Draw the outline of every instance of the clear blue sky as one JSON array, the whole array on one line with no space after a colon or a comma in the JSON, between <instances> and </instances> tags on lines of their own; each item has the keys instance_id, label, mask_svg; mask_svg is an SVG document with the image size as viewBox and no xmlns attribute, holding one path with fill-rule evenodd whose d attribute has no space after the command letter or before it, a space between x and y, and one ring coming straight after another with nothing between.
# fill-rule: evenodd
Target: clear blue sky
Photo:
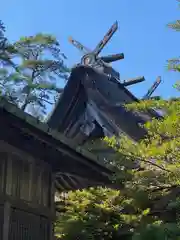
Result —
<instances>
[{"instance_id":1,"label":"clear blue sky","mask_svg":"<svg viewBox=\"0 0 180 240\"><path fill-rule=\"evenodd\" d=\"M10 1L2 1L1 6L1 18L7 26L7 36L12 42L22 36L26 36L35 34L39 32L50 33L56 36L60 42L62 47L62 51L67 55L68 59L67 65L71 66L79 61L81 54L66 40L70 34L76 39L93 49L114 21L117 20L119 24L119 30L105 49L103 53L111 53L124 52L125 59L114 64L115 68L120 71L122 80L143 75L144 75L147 81L130 88L139 97L145 93L157 76L162 76L163 82L156 92L156 95L162 95L163 97L176 96L180 94L171 86L179 77L178 73L168 72L165 67L167 59L179 56L179 52L180 34L167 28L166 24L180 18L180 11L176 0L153 0L149 1L143 0L92 0L88 1L78 0L33 0L29 1L21 0L12 0Z\"/></svg>"}]
</instances>

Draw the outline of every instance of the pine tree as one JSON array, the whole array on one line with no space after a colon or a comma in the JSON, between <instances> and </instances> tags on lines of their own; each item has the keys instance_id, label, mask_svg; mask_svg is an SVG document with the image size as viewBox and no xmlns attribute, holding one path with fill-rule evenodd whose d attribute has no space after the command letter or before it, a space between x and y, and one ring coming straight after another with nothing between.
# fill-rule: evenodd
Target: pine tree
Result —
<instances>
[{"instance_id":1,"label":"pine tree","mask_svg":"<svg viewBox=\"0 0 180 240\"><path fill-rule=\"evenodd\" d=\"M15 65L13 61L12 60L13 56L16 54L16 50L12 44L10 44L4 34L5 34L5 27L2 21L0 19L0 67L2 68L3 66L7 66L7 67L11 66L15 67Z\"/></svg>"},{"instance_id":2,"label":"pine tree","mask_svg":"<svg viewBox=\"0 0 180 240\"><path fill-rule=\"evenodd\" d=\"M168 24L168 28L169 27L177 31L180 31L180 20L176 20L175 22ZM179 2L180 3L180 0L176 0ZM180 4L179 5L180 8Z\"/></svg>"},{"instance_id":3,"label":"pine tree","mask_svg":"<svg viewBox=\"0 0 180 240\"><path fill-rule=\"evenodd\" d=\"M180 72L180 57L176 57L178 58L175 58L168 60L168 69L172 71L175 71ZM174 30L179 32L180 30L180 20L176 20L175 22L168 24L168 27L173 29ZM178 80L174 86L176 89L180 91L180 80ZM179 0L176 1L180 2ZM180 3L179 6L180 8Z\"/></svg>"},{"instance_id":4,"label":"pine tree","mask_svg":"<svg viewBox=\"0 0 180 240\"><path fill-rule=\"evenodd\" d=\"M16 83L19 83L19 86L16 85L16 99L19 103L19 107L23 110L27 112L29 107L36 109L43 114L46 114L46 108L47 104L54 104L58 94L59 90L57 86L58 81L62 79L67 79L68 68L65 66L63 61L64 57L60 50L60 45L56 38L50 35L46 34L39 34L29 37L24 37L14 44L14 46L18 52L18 56L21 62L18 68L20 72L13 76Z\"/></svg>"},{"instance_id":5,"label":"pine tree","mask_svg":"<svg viewBox=\"0 0 180 240\"><path fill-rule=\"evenodd\" d=\"M65 55L61 52L60 45L56 38L49 34L37 34L34 36L20 38L20 40L13 44L10 44L4 34L5 30L4 24L0 20L0 82L1 96L2 96L12 103L16 105L23 110L37 117L41 117L46 114L46 110L50 111L50 109L57 99L62 89L59 89L58 82L68 78L69 70L64 63Z\"/></svg>"},{"instance_id":6,"label":"pine tree","mask_svg":"<svg viewBox=\"0 0 180 240\"><path fill-rule=\"evenodd\" d=\"M11 99L11 92L10 87L12 83L11 80L10 73L12 70L16 71L17 69L17 67L13 61L13 58L16 56L17 52L13 45L9 43L8 39L5 36L5 27L2 21L0 19L0 93L1 97L3 96L9 99Z\"/></svg>"}]
</instances>

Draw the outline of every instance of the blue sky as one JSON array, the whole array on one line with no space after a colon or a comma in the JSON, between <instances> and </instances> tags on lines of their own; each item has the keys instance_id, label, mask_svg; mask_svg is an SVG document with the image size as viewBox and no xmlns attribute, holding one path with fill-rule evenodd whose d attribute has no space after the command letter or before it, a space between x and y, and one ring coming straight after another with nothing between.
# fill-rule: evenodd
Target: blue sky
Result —
<instances>
[{"instance_id":1,"label":"blue sky","mask_svg":"<svg viewBox=\"0 0 180 240\"><path fill-rule=\"evenodd\" d=\"M164 97L177 96L180 94L171 86L180 76L176 73L167 71L165 66L167 59L179 56L179 50L180 34L167 28L166 24L180 18L180 10L176 0L153 0L149 1L143 0L93 0L89 1L77 0L54 0L50 1L44 0L33 0L29 1L19 0L12 0L1 2L1 18L7 27L7 37L12 41L18 40L22 36L26 36L35 34L41 32L54 34L60 42L63 51L68 58L67 65L71 66L79 61L81 56L77 49L70 45L67 40L70 35L92 49L93 49L106 32L111 25L117 20L119 24L119 29L111 41L104 50L104 54L122 52L126 55L124 60L115 63L114 67L121 72L121 80L144 75L147 81L139 84L130 88L138 97L142 97L158 75L162 76L163 82L154 95L160 95Z\"/></svg>"}]
</instances>

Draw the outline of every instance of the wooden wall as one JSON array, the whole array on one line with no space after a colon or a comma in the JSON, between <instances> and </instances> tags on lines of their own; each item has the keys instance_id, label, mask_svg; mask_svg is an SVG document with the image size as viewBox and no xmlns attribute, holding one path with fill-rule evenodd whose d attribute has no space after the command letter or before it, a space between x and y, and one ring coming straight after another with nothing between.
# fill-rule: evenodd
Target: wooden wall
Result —
<instances>
[{"instance_id":1,"label":"wooden wall","mask_svg":"<svg viewBox=\"0 0 180 240\"><path fill-rule=\"evenodd\" d=\"M53 185L51 167L42 161L35 159L23 152L12 147L0 141L0 223L0 239L7 240L40 240L38 239L49 240L51 235L51 228L54 211L53 190ZM5 208L6 203L9 203L9 210ZM1 210L4 214L6 210L6 217L1 214ZM3 233L8 230L8 234ZM1 233L4 237L1 238ZM9 218L5 218L8 216L9 214Z\"/></svg>"},{"instance_id":2,"label":"wooden wall","mask_svg":"<svg viewBox=\"0 0 180 240\"><path fill-rule=\"evenodd\" d=\"M2 205L0 205L0 239L2 239L3 235L3 230L4 216L4 206Z\"/></svg>"}]
</instances>

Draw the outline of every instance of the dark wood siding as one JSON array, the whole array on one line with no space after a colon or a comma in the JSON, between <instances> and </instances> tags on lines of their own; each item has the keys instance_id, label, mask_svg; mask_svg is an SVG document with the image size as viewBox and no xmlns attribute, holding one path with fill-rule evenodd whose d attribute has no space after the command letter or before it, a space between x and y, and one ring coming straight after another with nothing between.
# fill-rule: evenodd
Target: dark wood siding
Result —
<instances>
[{"instance_id":1,"label":"dark wood siding","mask_svg":"<svg viewBox=\"0 0 180 240\"><path fill-rule=\"evenodd\" d=\"M4 216L4 205L0 205L0 239L2 239L3 235L3 230Z\"/></svg>"},{"instance_id":2,"label":"dark wood siding","mask_svg":"<svg viewBox=\"0 0 180 240\"><path fill-rule=\"evenodd\" d=\"M22 156L22 158L15 154L9 154L7 164L6 187L6 194L11 196L17 199L20 199L25 201L30 202L33 204L39 205L50 208L49 204L50 200L50 191L51 185L50 181L51 173L47 165L44 165L41 163L33 161L25 161ZM1 172L1 167L0 170Z\"/></svg>"},{"instance_id":3,"label":"dark wood siding","mask_svg":"<svg viewBox=\"0 0 180 240\"><path fill-rule=\"evenodd\" d=\"M7 155L7 153L0 153L0 194L2 194L4 192L5 184L6 166L8 153Z\"/></svg>"},{"instance_id":4,"label":"dark wood siding","mask_svg":"<svg viewBox=\"0 0 180 240\"><path fill-rule=\"evenodd\" d=\"M47 218L43 217L41 217L40 220L40 238L38 239L48 240L50 235L50 224L51 224Z\"/></svg>"},{"instance_id":5,"label":"dark wood siding","mask_svg":"<svg viewBox=\"0 0 180 240\"><path fill-rule=\"evenodd\" d=\"M49 231L50 223L46 218L33 214L23 211L16 209L12 209L11 214L10 221L10 225L9 240L48 240L50 235Z\"/></svg>"},{"instance_id":6,"label":"dark wood siding","mask_svg":"<svg viewBox=\"0 0 180 240\"><path fill-rule=\"evenodd\" d=\"M0 240L3 239L4 208L3 204L7 201L10 205L10 212L9 214L10 218L8 222L8 231L4 230L9 237L8 240L49 240L52 233L52 219L54 215L53 202L51 201L53 188L51 167L42 161L33 158L27 154L16 149L6 144L2 145L0 141L0 196L3 196L0 200Z\"/></svg>"}]
</instances>

